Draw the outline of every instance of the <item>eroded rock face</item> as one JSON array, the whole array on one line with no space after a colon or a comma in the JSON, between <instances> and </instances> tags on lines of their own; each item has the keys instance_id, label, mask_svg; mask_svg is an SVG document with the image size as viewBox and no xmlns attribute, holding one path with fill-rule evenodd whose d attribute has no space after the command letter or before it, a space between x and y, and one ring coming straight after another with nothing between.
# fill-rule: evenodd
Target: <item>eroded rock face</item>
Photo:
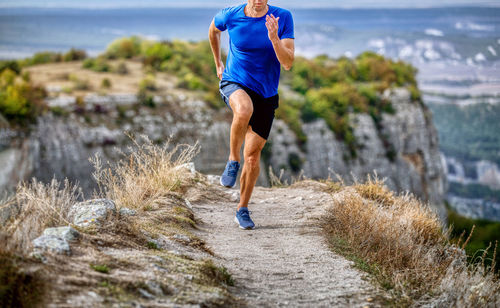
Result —
<instances>
[{"instance_id":1,"label":"eroded rock face","mask_svg":"<svg viewBox=\"0 0 500 308\"><path fill-rule=\"evenodd\" d=\"M438 147L437 133L431 119L431 113L422 105L411 101L409 92L404 89L397 89L391 92L387 90L384 96L391 101L396 111L394 115L384 114L381 123L381 129L377 128L372 118L366 114L356 114L350 115L356 139L361 145L355 158L349 157L346 145L335 137L333 132L329 129L325 121L321 119L303 125L304 132L307 136L306 152L296 146L296 138L292 131L279 121L276 126L282 130L273 130L271 139L272 145L271 165L276 170L288 165L286 153L296 152L298 157L302 157L304 175L310 178L317 179L332 177L334 180L337 173L348 184L355 180L364 181L367 175L376 173L379 178L386 178L386 185L391 189L398 192L408 191L414 193L418 197L434 206L442 219L446 220L446 215L443 200L445 194L447 182ZM291 172L287 171L286 175L291 176Z\"/></svg>"},{"instance_id":2,"label":"eroded rock face","mask_svg":"<svg viewBox=\"0 0 500 308\"><path fill-rule=\"evenodd\" d=\"M206 174L221 174L228 159L231 115L229 108L215 111L199 100L187 98L171 97L162 101L159 97L157 108L130 105L126 102L117 107L107 103L106 109L81 115L73 112L66 117L59 117L49 114L42 116L28 137L0 137L0 159L9 160L13 157L23 157L13 164L20 167L0 169L0 189L13 188L19 179L28 179L33 176L46 183L54 177L60 180L67 178L73 182L78 182L87 196L98 188L92 177L93 167L87 158L99 155L103 162L114 162L123 157L121 152L126 153L132 142L123 132L128 131L135 135L146 134L153 142L165 142L170 136L172 145L183 143L192 144L199 140L200 150L194 161L195 169ZM308 141L300 147L295 135L283 121L275 120L269 141L272 145L268 161L276 173L285 168L284 179L289 179L303 170L306 177L318 179L340 175L348 184L354 177L361 181L376 170L379 178L387 178L386 183L394 191L409 191L435 206L444 218L443 196L446 189L446 181L438 148L437 134L432 122L430 113L422 104L411 102L409 91L398 89L384 94L392 103L396 111L394 115L384 114L378 128L370 116L365 114L355 114L350 117L356 138L362 146L358 151L356 158L349 158L347 146L336 138L323 120L302 124ZM268 186L267 167L262 164L258 185ZM22 138L16 146L8 146L12 143L2 141ZM8 152L11 148L18 152L14 155Z\"/></svg>"}]
</instances>

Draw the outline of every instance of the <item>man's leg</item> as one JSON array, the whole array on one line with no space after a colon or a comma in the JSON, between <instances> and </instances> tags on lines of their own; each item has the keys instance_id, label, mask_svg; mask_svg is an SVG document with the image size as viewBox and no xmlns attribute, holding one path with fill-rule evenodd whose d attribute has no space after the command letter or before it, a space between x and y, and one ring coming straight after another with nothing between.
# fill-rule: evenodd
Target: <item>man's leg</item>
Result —
<instances>
[{"instance_id":1,"label":"man's leg","mask_svg":"<svg viewBox=\"0 0 500 308\"><path fill-rule=\"evenodd\" d=\"M241 159L240 154L241 147L243 143L248 128L248 124L253 113L253 106L252 101L249 95L243 90L239 89L232 93L229 100L230 105L233 112L233 118L231 127L230 142L230 151L229 160L240 162Z\"/></svg>"},{"instance_id":2,"label":"man's leg","mask_svg":"<svg viewBox=\"0 0 500 308\"><path fill-rule=\"evenodd\" d=\"M242 207L248 207L248 203L260 172L260 160L261 152L266 142L266 140L254 132L249 125L245 136L244 159L244 164L240 179L240 201L238 205L238 210Z\"/></svg>"}]
</instances>

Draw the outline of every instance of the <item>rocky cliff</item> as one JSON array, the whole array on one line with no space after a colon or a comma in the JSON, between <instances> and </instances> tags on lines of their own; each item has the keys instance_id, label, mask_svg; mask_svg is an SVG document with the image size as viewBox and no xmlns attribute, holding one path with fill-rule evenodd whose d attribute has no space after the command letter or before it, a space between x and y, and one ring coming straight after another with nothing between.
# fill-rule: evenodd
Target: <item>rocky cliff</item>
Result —
<instances>
[{"instance_id":1,"label":"rocky cliff","mask_svg":"<svg viewBox=\"0 0 500 308\"><path fill-rule=\"evenodd\" d=\"M85 97L83 107L72 101L58 106L57 113L49 113L41 117L28 133L6 128L2 129L0 136L0 159L2 167L0 174L0 191L12 190L19 180L35 177L43 181L48 181L54 176L59 179L66 177L80 184L87 195L96 187L92 179L92 166L88 159L96 154L100 155L105 163L116 161L122 152L126 152L131 140L123 133L144 134L154 141L159 141L172 138L172 144L200 142L201 150L195 161L196 168L202 172L218 174L222 171L229 151L229 134L231 115L227 109L216 111L203 102L188 95L156 96L154 107L137 104L131 99L110 95ZM395 191L409 191L436 207L440 215L444 217L443 197L445 193L446 181L438 148L437 136L430 114L422 104L412 103L408 91L400 89L383 93L396 109L395 114L384 114L378 130L369 114L353 114L351 118L355 135L361 145L356 158L346 157L346 145L334 136L323 120L302 124L308 141L299 148L297 138L284 122L276 120L271 134L266 162L278 173L280 169L284 169L284 179L298 174L301 169L306 177L318 179L340 175L347 183L355 179L364 180L367 174L377 173L380 178L387 178L386 184ZM267 185L266 168L262 168L259 185ZM388 146L392 149L394 155L388 155Z\"/></svg>"},{"instance_id":2,"label":"rocky cliff","mask_svg":"<svg viewBox=\"0 0 500 308\"><path fill-rule=\"evenodd\" d=\"M386 178L387 186L397 192L408 191L413 193L436 208L443 219L446 215L443 201L447 186L446 177L438 145L437 133L432 121L431 114L424 105L412 103L410 93L403 88L384 92L384 97L392 103L396 112L392 114L384 114L380 125L382 129L377 129L374 120L367 114L351 114L351 119L356 139L360 141L357 157L351 158L346 156L348 149L342 141L338 140L323 119L303 124L303 130L308 140L304 151L297 144L297 138L284 122L278 120L271 135L272 148L270 162L274 169L285 169L284 176L289 178L293 174L289 165L297 156L302 164L301 168L306 177L317 179L340 176L347 184L356 180L363 181L368 174L377 174L379 178Z\"/></svg>"}]
</instances>

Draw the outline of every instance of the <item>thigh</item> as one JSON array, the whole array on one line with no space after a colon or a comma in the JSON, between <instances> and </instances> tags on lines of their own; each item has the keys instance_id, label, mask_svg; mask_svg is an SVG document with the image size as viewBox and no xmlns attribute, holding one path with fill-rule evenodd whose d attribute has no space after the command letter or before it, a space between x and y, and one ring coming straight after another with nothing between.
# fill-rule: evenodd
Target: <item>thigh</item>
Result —
<instances>
[{"instance_id":1,"label":"thigh","mask_svg":"<svg viewBox=\"0 0 500 308\"><path fill-rule=\"evenodd\" d=\"M248 125L251 125L254 132L264 139L268 139L271 130L275 115L275 111L279 105L279 96L277 95L270 98L254 97L254 110L251 118Z\"/></svg>"},{"instance_id":2,"label":"thigh","mask_svg":"<svg viewBox=\"0 0 500 308\"><path fill-rule=\"evenodd\" d=\"M265 146L266 140L260 136L255 132L253 130L251 126L249 126L247 132L245 136L244 157L259 155L262 150Z\"/></svg>"},{"instance_id":3,"label":"thigh","mask_svg":"<svg viewBox=\"0 0 500 308\"><path fill-rule=\"evenodd\" d=\"M254 109L251 97L242 89L239 89L235 91L229 96L229 103L231 108L234 113L247 114L252 114Z\"/></svg>"}]
</instances>

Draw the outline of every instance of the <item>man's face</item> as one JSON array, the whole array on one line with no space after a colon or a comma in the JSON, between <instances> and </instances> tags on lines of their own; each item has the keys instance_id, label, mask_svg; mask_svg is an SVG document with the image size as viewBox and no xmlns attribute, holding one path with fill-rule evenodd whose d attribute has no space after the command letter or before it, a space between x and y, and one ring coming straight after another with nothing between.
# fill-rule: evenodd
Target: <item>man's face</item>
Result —
<instances>
[{"instance_id":1,"label":"man's face","mask_svg":"<svg viewBox=\"0 0 500 308\"><path fill-rule=\"evenodd\" d=\"M252 9L256 11L262 11L266 9L267 7L268 0L248 0L248 6Z\"/></svg>"}]
</instances>

